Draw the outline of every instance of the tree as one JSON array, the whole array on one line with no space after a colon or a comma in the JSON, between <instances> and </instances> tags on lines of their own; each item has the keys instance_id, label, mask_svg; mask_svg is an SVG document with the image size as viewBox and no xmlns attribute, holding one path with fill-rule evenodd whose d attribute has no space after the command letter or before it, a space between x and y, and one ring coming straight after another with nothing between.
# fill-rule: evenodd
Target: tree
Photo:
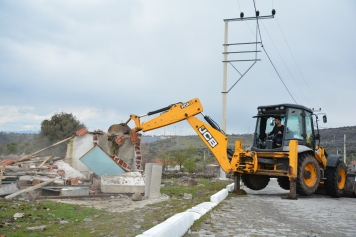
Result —
<instances>
[{"instance_id":1,"label":"tree","mask_svg":"<svg viewBox=\"0 0 356 237\"><path fill-rule=\"evenodd\" d=\"M165 170L166 172L167 166L169 166L171 163L170 155L166 153L163 153L159 155L159 158L162 163L163 167L162 166L164 172Z\"/></svg>"},{"instance_id":2,"label":"tree","mask_svg":"<svg viewBox=\"0 0 356 237\"><path fill-rule=\"evenodd\" d=\"M195 156L196 148L191 146L189 148L183 151L177 151L179 150L172 151L171 156L172 154L172 161L176 162L179 165L180 169L181 170L182 170L182 166L186 165L190 167L189 168L188 170L193 171L194 169L194 162L193 157ZM193 167L192 165L193 162Z\"/></svg>"},{"instance_id":3,"label":"tree","mask_svg":"<svg viewBox=\"0 0 356 237\"><path fill-rule=\"evenodd\" d=\"M83 125L78 119L70 113L70 114L62 112L57 114L53 115L50 120L46 120L42 121L41 125L41 129L40 136L47 138L50 143L54 143L69 137L73 135L74 134L72 133L85 127L84 123Z\"/></svg>"},{"instance_id":4,"label":"tree","mask_svg":"<svg viewBox=\"0 0 356 237\"><path fill-rule=\"evenodd\" d=\"M50 120L46 120L42 121L41 126L41 131L37 140L37 143L40 149L44 147L65 139L73 135L74 132L80 130L81 128L85 128L85 125L78 120L70 113L66 113L62 112L56 114L52 116ZM61 144L45 152L47 154L52 154L60 156L65 155L66 151L66 144Z\"/></svg>"}]
</instances>

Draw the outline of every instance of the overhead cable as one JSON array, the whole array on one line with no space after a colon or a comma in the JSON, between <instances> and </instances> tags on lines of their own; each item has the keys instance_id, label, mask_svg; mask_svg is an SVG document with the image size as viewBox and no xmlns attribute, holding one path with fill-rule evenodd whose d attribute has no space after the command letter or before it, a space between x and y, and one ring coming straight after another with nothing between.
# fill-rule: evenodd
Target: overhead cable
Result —
<instances>
[{"instance_id":1,"label":"overhead cable","mask_svg":"<svg viewBox=\"0 0 356 237\"><path fill-rule=\"evenodd\" d=\"M287 41L281 28L277 19L276 17L276 21L279 28L287 45L290 52L297 67L303 79L303 80L307 87L310 93L311 94L314 101L317 105L319 107L320 107L314 96L314 95L311 91L301 71L297 62L296 61L296 60L291 50Z\"/></svg>"},{"instance_id":2,"label":"overhead cable","mask_svg":"<svg viewBox=\"0 0 356 237\"><path fill-rule=\"evenodd\" d=\"M271 41L279 56L283 63L293 80L297 86L297 87L303 96L306 101L307 101L310 106L311 106L311 104L304 94L300 87L299 88L299 84L296 81L294 77L290 71L284 60L281 55L279 51L278 50L278 49L274 43L274 42L268 32L265 26L264 25L263 21L262 24L264 28L265 29L267 34Z\"/></svg>"},{"instance_id":3,"label":"overhead cable","mask_svg":"<svg viewBox=\"0 0 356 237\"><path fill-rule=\"evenodd\" d=\"M277 74L284 86L287 91L292 98L295 103L297 104L296 100L294 98L284 82L277 70L271 59L268 54L263 45L263 43L260 30L258 18L256 18L258 30L261 42L261 46L263 49L269 60ZM255 0L253 0L254 4L255 12L257 11L256 8Z\"/></svg>"}]
</instances>

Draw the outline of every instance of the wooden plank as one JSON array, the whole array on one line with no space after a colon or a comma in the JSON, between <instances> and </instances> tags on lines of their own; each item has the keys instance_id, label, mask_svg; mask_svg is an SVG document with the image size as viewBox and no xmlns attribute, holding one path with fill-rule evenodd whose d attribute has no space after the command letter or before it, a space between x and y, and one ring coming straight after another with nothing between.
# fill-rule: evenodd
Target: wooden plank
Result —
<instances>
[{"instance_id":1,"label":"wooden plank","mask_svg":"<svg viewBox=\"0 0 356 237\"><path fill-rule=\"evenodd\" d=\"M23 193L26 193L37 189L48 184L53 182L55 180L51 179L53 180L46 181L34 186L24 189L10 195L6 196L5 195L5 199L7 199L8 200L13 198Z\"/></svg>"},{"instance_id":2,"label":"wooden plank","mask_svg":"<svg viewBox=\"0 0 356 237\"><path fill-rule=\"evenodd\" d=\"M5 169L9 171L23 171L27 172L25 171L40 170L48 170L48 167L44 167L36 168L31 167L27 168L15 166L6 166Z\"/></svg>"},{"instance_id":3,"label":"wooden plank","mask_svg":"<svg viewBox=\"0 0 356 237\"><path fill-rule=\"evenodd\" d=\"M17 162L19 162L32 158L30 157L41 152L45 150L60 144L71 139L75 137L76 136L72 136L70 137L65 139L49 146L40 150L37 151L24 157L19 159Z\"/></svg>"},{"instance_id":4,"label":"wooden plank","mask_svg":"<svg viewBox=\"0 0 356 237\"><path fill-rule=\"evenodd\" d=\"M28 195L32 201L35 201L35 197L31 192L27 192Z\"/></svg>"},{"instance_id":5,"label":"wooden plank","mask_svg":"<svg viewBox=\"0 0 356 237\"><path fill-rule=\"evenodd\" d=\"M42 163L37 166L37 168L39 168L43 165L51 158L53 154L51 155L46 158L45 159Z\"/></svg>"}]
</instances>

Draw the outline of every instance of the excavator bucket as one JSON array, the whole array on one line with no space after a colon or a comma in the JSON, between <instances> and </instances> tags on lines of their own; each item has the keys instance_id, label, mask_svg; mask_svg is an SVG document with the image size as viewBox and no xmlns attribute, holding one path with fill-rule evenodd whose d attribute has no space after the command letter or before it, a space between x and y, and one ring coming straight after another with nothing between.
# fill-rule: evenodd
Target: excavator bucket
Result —
<instances>
[{"instance_id":1,"label":"excavator bucket","mask_svg":"<svg viewBox=\"0 0 356 237\"><path fill-rule=\"evenodd\" d=\"M109 127L108 132L107 131L108 136L119 136L123 134L130 134L131 130L131 129L126 123L122 123L120 124L113 124L113 125Z\"/></svg>"},{"instance_id":2,"label":"excavator bucket","mask_svg":"<svg viewBox=\"0 0 356 237\"><path fill-rule=\"evenodd\" d=\"M133 133L130 127L125 123L115 124L109 127L107 134L108 140L111 141L110 148L110 152L113 160L126 170L129 171L137 171L142 170L143 167L141 167L142 159L140 148L141 134L137 133ZM135 140L131 139L135 136Z\"/></svg>"}]
</instances>

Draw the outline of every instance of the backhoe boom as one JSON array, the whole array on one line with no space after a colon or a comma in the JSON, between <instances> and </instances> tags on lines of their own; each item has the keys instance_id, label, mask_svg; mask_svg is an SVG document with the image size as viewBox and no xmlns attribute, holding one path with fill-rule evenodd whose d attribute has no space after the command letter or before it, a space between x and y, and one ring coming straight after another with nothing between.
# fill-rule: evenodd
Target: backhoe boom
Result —
<instances>
[{"instance_id":1,"label":"backhoe boom","mask_svg":"<svg viewBox=\"0 0 356 237\"><path fill-rule=\"evenodd\" d=\"M203 108L198 98L196 98L184 103L177 103L172 105L146 114L142 116L130 115L130 119L126 123L126 124L131 120L135 121L135 126L132 130L133 133L140 131L144 132L156 129L179 122L186 119L190 125L214 155L222 168L225 172L229 173L232 169L230 162L227 155L227 147L228 141L227 137L208 116L204 116L208 123L205 123L194 116L203 112ZM140 118L146 116L155 114L162 112L160 115L150 120L141 123Z\"/></svg>"}]
</instances>

